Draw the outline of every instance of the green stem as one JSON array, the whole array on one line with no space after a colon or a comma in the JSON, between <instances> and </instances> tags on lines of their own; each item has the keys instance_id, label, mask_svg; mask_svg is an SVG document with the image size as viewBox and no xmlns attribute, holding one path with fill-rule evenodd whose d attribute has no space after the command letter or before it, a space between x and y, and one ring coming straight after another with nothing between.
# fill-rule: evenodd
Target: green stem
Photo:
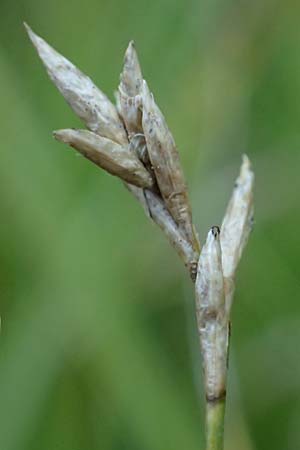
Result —
<instances>
[{"instance_id":1,"label":"green stem","mask_svg":"<svg viewBox=\"0 0 300 450\"><path fill-rule=\"evenodd\" d=\"M206 409L206 450L224 450L224 428L225 406L225 398L211 402L207 402Z\"/></svg>"}]
</instances>

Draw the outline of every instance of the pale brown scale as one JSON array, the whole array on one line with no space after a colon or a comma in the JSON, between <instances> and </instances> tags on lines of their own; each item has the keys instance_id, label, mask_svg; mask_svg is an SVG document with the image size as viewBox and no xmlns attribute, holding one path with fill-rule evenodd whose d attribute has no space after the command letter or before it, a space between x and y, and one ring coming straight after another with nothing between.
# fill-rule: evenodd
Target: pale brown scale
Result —
<instances>
[{"instance_id":1,"label":"pale brown scale","mask_svg":"<svg viewBox=\"0 0 300 450\"><path fill-rule=\"evenodd\" d=\"M176 146L172 135L169 130L162 114L149 91L146 83L144 80L143 99L143 128L145 135L149 157L154 170L157 182L163 199L170 213L179 227L183 235L191 244L195 252L199 254L199 242L192 223L192 216L187 189Z\"/></svg>"},{"instance_id":2,"label":"pale brown scale","mask_svg":"<svg viewBox=\"0 0 300 450\"><path fill-rule=\"evenodd\" d=\"M59 53L40 37L38 36L25 24L28 34L40 57L51 79L75 113L84 123L88 129L100 135L110 139L122 145L128 145L128 140L123 124L118 115L116 108L102 91L98 89L91 79L81 71L72 63Z\"/></svg>"},{"instance_id":3,"label":"pale brown scale","mask_svg":"<svg viewBox=\"0 0 300 450\"><path fill-rule=\"evenodd\" d=\"M111 174L117 176L126 182L142 188L149 188L153 186L154 181L143 165L134 153L129 150L128 146L124 147L109 139L105 138L86 130L65 129L54 132L54 136L58 140L68 144L80 152L85 157Z\"/></svg>"}]
</instances>

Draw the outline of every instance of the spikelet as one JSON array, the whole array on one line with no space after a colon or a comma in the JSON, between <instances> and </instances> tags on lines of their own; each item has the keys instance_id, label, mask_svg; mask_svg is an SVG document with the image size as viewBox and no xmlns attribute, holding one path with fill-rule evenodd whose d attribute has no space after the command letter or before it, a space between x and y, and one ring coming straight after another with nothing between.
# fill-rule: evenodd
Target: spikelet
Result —
<instances>
[{"instance_id":1,"label":"spikelet","mask_svg":"<svg viewBox=\"0 0 300 450\"><path fill-rule=\"evenodd\" d=\"M198 271L195 288L196 296L196 309L198 328L202 350L205 386L207 401L212 402L225 396L226 392L227 355L228 351L228 333L229 325L225 309L225 290L223 277L221 248L219 235L220 231L218 227L215 226L209 231L205 245L203 246L198 265Z\"/></svg>"},{"instance_id":2,"label":"spikelet","mask_svg":"<svg viewBox=\"0 0 300 450\"><path fill-rule=\"evenodd\" d=\"M111 174L117 176L126 182L142 188L149 188L153 185L153 181L151 177L134 153L130 152L128 146L125 148L113 141L86 130L65 129L54 132L54 137L58 140L68 144L76 149L84 156Z\"/></svg>"},{"instance_id":3,"label":"spikelet","mask_svg":"<svg viewBox=\"0 0 300 450\"><path fill-rule=\"evenodd\" d=\"M187 188L180 163L179 156L173 137L168 128L163 115L157 106L152 95L149 90L146 82L144 80L143 85L143 113L142 122L149 156L161 194L169 211L185 237L191 244L195 252L199 253L199 244L192 222L192 216L191 209L188 197Z\"/></svg>"},{"instance_id":4,"label":"spikelet","mask_svg":"<svg viewBox=\"0 0 300 450\"><path fill-rule=\"evenodd\" d=\"M174 139L167 126L165 119L143 79L140 65L133 41L130 42L126 51L118 91L116 95L117 109L110 101L94 84L91 79L84 74L37 35L25 24L27 32L48 72L49 76L75 112L82 120L90 131L68 129L54 132L56 138L71 145L93 162L110 173L122 179L130 190L142 205L146 213L161 228L188 268L193 279L195 278L200 246L193 224L187 189ZM241 171L222 223L220 240L222 253L227 313L228 317L234 288L234 277L238 263L250 232L253 213L253 176L248 158L244 157Z\"/></svg>"},{"instance_id":5,"label":"spikelet","mask_svg":"<svg viewBox=\"0 0 300 450\"><path fill-rule=\"evenodd\" d=\"M221 241L223 260L223 269L225 277L232 277L235 272L243 250L248 240L249 235L251 231L253 222L253 197L254 177L248 157L244 154L239 176L236 181L235 186L224 217L221 228Z\"/></svg>"},{"instance_id":6,"label":"spikelet","mask_svg":"<svg viewBox=\"0 0 300 450\"><path fill-rule=\"evenodd\" d=\"M38 36L25 24L26 29L30 38L47 70L50 78L64 97L75 113L85 124L90 130L123 145L128 143L126 132L115 107L110 101L95 85L90 78L83 73L69 61L55 50L40 37Z\"/></svg>"},{"instance_id":7,"label":"spikelet","mask_svg":"<svg viewBox=\"0 0 300 450\"><path fill-rule=\"evenodd\" d=\"M124 63L122 72L120 76L120 82L118 92L119 109L124 121L130 139L135 134L143 132L142 127L141 97L142 89L142 81L143 79L141 69L133 40L129 44L124 57Z\"/></svg>"},{"instance_id":8,"label":"spikelet","mask_svg":"<svg viewBox=\"0 0 300 450\"><path fill-rule=\"evenodd\" d=\"M234 287L234 279L238 264L252 228L253 222L253 215L254 211L253 202L254 175L251 169L250 161L244 154L239 176L236 181L235 186L222 223L220 239L222 250L222 260L223 270L226 287L226 306L229 314L232 302Z\"/></svg>"},{"instance_id":9,"label":"spikelet","mask_svg":"<svg viewBox=\"0 0 300 450\"><path fill-rule=\"evenodd\" d=\"M225 402L231 304L234 292L234 280L237 267L251 230L253 218L253 191L254 177L248 158L244 156L242 166L220 230L215 226L210 230L200 256L200 244L193 224L187 189L175 142L163 116L145 82L134 45L131 40L126 51L118 90L116 94L116 108L110 101L94 84L91 79L78 70L73 64L57 52L25 25L30 38L46 68L49 76L75 112L91 131L67 129L54 132L55 138L72 146L87 158L111 174L119 177L142 205L147 215L159 226L186 266L195 284L197 322L202 351L207 408L207 448L221 448L223 439L223 422Z\"/></svg>"}]
</instances>

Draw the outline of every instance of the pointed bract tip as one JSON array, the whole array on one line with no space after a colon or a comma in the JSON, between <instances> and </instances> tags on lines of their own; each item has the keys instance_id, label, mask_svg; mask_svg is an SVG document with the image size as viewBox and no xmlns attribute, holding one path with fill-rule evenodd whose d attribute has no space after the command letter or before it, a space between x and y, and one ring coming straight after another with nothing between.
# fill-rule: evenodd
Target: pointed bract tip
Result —
<instances>
[{"instance_id":1,"label":"pointed bract tip","mask_svg":"<svg viewBox=\"0 0 300 450\"><path fill-rule=\"evenodd\" d=\"M38 40L42 40L38 35L34 33L34 32L29 25L25 22L23 22L25 29L31 41L34 45L35 46L37 46L38 42Z\"/></svg>"},{"instance_id":2,"label":"pointed bract tip","mask_svg":"<svg viewBox=\"0 0 300 450\"><path fill-rule=\"evenodd\" d=\"M27 23L24 20L23 24L26 31L31 40L33 40L35 36L35 34Z\"/></svg>"},{"instance_id":3,"label":"pointed bract tip","mask_svg":"<svg viewBox=\"0 0 300 450\"><path fill-rule=\"evenodd\" d=\"M242 162L240 170L240 174L239 177L241 181L245 182L247 181L245 180L250 181L253 183L254 176L254 172L253 174L251 163L247 155L245 153L242 157Z\"/></svg>"},{"instance_id":4,"label":"pointed bract tip","mask_svg":"<svg viewBox=\"0 0 300 450\"><path fill-rule=\"evenodd\" d=\"M63 129L59 130L54 130L52 133L53 137L57 140L68 144L70 141L70 139L71 135L75 135L77 130L71 129Z\"/></svg>"},{"instance_id":5,"label":"pointed bract tip","mask_svg":"<svg viewBox=\"0 0 300 450\"><path fill-rule=\"evenodd\" d=\"M247 155L245 154L243 154L242 157L242 166L243 166L249 170L251 169L251 163Z\"/></svg>"},{"instance_id":6,"label":"pointed bract tip","mask_svg":"<svg viewBox=\"0 0 300 450\"><path fill-rule=\"evenodd\" d=\"M23 25L28 33L29 31L30 30L31 30L29 26L26 22L27 21L23 21Z\"/></svg>"},{"instance_id":7,"label":"pointed bract tip","mask_svg":"<svg viewBox=\"0 0 300 450\"><path fill-rule=\"evenodd\" d=\"M133 39L129 43L124 56L124 63L122 71L120 77L120 84L119 88L126 96L133 97L140 94L142 78L142 74L140 65Z\"/></svg>"},{"instance_id":8,"label":"pointed bract tip","mask_svg":"<svg viewBox=\"0 0 300 450\"><path fill-rule=\"evenodd\" d=\"M124 59L126 63L126 61L128 62L134 60L135 64L139 64L136 50L135 43L132 39L129 43L125 52Z\"/></svg>"},{"instance_id":9,"label":"pointed bract tip","mask_svg":"<svg viewBox=\"0 0 300 450\"><path fill-rule=\"evenodd\" d=\"M33 45L36 49L40 57L44 64L45 66L49 68L49 63L48 59L50 60L54 53L56 53L54 49L51 47L49 45L46 41L34 32L26 22L24 22L24 26L29 37Z\"/></svg>"},{"instance_id":10,"label":"pointed bract tip","mask_svg":"<svg viewBox=\"0 0 300 450\"><path fill-rule=\"evenodd\" d=\"M128 45L127 50L135 49L135 44L134 40L130 40Z\"/></svg>"}]
</instances>

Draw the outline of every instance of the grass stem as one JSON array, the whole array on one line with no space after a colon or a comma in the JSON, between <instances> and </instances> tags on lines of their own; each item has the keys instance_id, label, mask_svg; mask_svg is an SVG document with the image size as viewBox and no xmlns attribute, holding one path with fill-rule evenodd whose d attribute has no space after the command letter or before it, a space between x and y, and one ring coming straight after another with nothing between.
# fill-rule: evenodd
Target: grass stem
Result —
<instances>
[{"instance_id":1,"label":"grass stem","mask_svg":"<svg viewBox=\"0 0 300 450\"><path fill-rule=\"evenodd\" d=\"M207 402L206 407L206 450L224 450L224 429L225 407L225 398L212 402Z\"/></svg>"}]
</instances>

